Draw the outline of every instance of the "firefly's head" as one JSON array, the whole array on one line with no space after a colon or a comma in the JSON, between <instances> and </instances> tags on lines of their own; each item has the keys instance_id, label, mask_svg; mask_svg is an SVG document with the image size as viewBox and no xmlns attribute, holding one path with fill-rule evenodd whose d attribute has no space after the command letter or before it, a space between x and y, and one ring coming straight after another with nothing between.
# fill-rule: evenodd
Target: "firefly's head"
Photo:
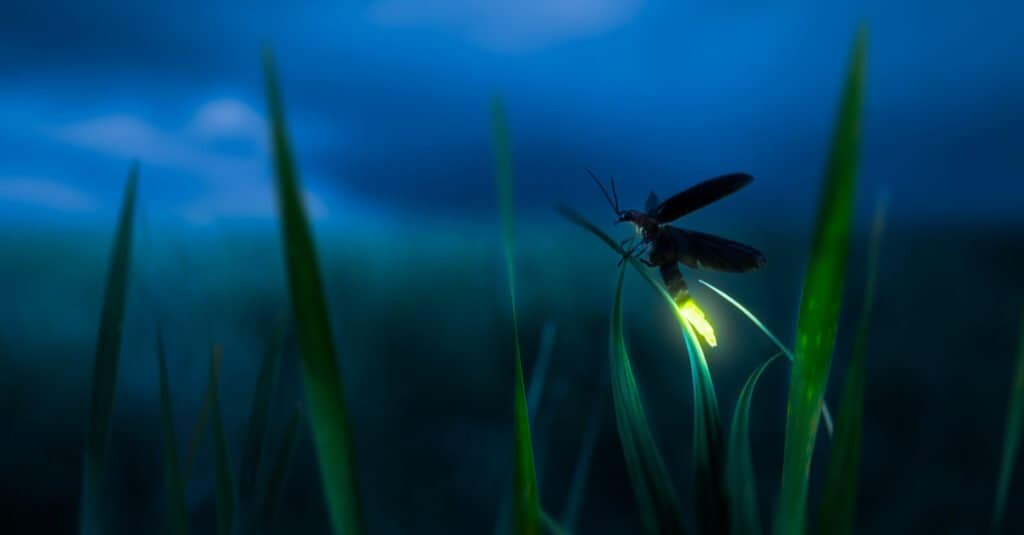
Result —
<instances>
[{"instance_id":1,"label":"firefly's head","mask_svg":"<svg viewBox=\"0 0 1024 535\"><path fill-rule=\"evenodd\" d=\"M649 215L638 210L632 209L620 212L617 223L627 222L632 223L638 232L647 235L654 231L658 225L657 221Z\"/></svg>"}]
</instances>

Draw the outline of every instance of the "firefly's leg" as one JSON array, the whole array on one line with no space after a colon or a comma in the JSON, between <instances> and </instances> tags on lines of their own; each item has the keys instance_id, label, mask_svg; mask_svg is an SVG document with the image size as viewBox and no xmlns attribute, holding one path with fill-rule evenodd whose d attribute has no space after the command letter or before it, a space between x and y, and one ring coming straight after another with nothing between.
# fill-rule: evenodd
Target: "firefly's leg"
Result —
<instances>
[{"instance_id":1,"label":"firefly's leg","mask_svg":"<svg viewBox=\"0 0 1024 535\"><path fill-rule=\"evenodd\" d=\"M681 305L689 298L687 286L683 278L677 262L672 262L668 264L664 264L659 267L660 273L669 293L673 298L677 305Z\"/></svg>"}]
</instances>

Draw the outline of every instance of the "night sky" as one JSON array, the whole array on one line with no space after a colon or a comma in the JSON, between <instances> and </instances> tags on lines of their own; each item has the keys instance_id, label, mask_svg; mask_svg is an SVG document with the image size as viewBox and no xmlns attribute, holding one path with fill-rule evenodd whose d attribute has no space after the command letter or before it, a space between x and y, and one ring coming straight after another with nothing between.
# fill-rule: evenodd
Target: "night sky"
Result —
<instances>
[{"instance_id":1,"label":"night sky","mask_svg":"<svg viewBox=\"0 0 1024 535\"><path fill-rule=\"evenodd\" d=\"M585 168L617 178L626 204L638 205L650 188L666 195L703 178L735 170L751 172L760 180L731 206L778 222L806 222L811 215L845 63L859 20L871 30L861 195L889 190L897 222L972 221L1022 223L1019 131L1024 124L1024 44L1018 28L1024 9L1020 2L785 2L766 9L757 2L643 2L631 0L493 2L388 0L373 2L316 4L178 2L158 5L121 1L57 4L40 2L6 6L0 25L4 83L0 85L0 213L7 224L111 221L131 158L142 162L142 209L150 220L197 227L270 219L273 214L260 73L261 45L271 43L277 56L311 210L322 224L366 221L361 215L457 220L493 218L492 157L488 102L500 93L509 110L522 211L533 218L551 217L551 206L564 200L599 211L601 200L588 181Z\"/></svg>"}]
</instances>

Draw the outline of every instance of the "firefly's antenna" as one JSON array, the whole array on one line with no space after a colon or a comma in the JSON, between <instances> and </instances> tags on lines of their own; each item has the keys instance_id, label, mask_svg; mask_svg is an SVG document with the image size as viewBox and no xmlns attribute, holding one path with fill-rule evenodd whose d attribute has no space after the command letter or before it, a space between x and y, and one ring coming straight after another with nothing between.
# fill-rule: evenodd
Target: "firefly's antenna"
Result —
<instances>
[{"instance_id":1,"label":"firefly's antenna","mask_svg":"<svg viewBox=\"0 0 1024 535\"><path fill-rule=\"evenodd\" d=\"M611 195L609 192L604 186L594 172L588 168L587 171L590 176L600 189L609 204L617 215L623 214L619 207L616 188L615 186L614 179L610 179Z\"/></svg>"}]
</instances>

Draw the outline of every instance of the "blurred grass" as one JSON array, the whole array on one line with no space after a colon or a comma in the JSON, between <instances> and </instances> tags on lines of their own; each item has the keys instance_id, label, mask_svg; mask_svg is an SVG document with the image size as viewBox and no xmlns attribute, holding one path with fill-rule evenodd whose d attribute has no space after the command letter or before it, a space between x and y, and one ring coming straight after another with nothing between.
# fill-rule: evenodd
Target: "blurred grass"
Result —
<instances>
[{"instance_id":1,"label":"blurred grass","mask_svg":"<svg viewBox=\"0 0 1024 535\"><path fill-rule=\"evenodd\" d=\"M238 477L238 492L239 504L243 514L247 516L255 489L264 451L271 404L278 371L282 346L283 328L279 325L272 334L261 360L251 405L247 431Z\"/></svg>"},{"instance_id":2,"label":"blurred grass","mask_svg":"<svg viewBox=\"0 0 1024 535\"><path fill-rule=\"evenodd\" d=\"M624 264L619 272L611 318L609 352L613 400L619 437L635 497L646 531L653 534L681 534L685 532L680 502L660 452L649 428L638 388L626 348L623 329L622 296L625 268Z\"/></svg>"},{"instance_id":3,"label":"blurred grass","mask_svg":"<svg viewBox=\"0 0 1024 535\"><path fill-rule=\"evenodd\" d=\"M805 531L808 483L817 428L832 358L849 247L856 182L866 50L866 31L862 28L856 37L836 123L831 153L826 167L808 268L806 273L797 327L794 364L792 368L787 408L783 469L777 529L777 533L798 535Z\"/></svg>"},{"instance_id":4,"label":"blurred grass","mask_svg":"<svg viewBox=\"0 0 1024 535\"><path fill-rule=\"evenodd\" d=\"M234 487L230 463L223 425L219 395L218 377L215 375L210 377L211 393L211 422L215 453L214 457L215 463L216 498L218 535L230 535L234 521L235 507ZM219 363L222 359L222 350L218 345L212 349L210 370L214 371L219 369Z\"/></svg>"},{"instance_id":5,"label":"blurred grass","mask_svg":"<svg viewBox=\"0 0 1024 535\"><path fill-rule=\"evenodd\" d=\"M171 395L169 385L164 341L162 332L158 326L157 335L157 350L160 386L161 408L161 420L163 432L163 449L165 488L167 503L167 524L171 535L183 535L188 533L188 514L186 506L184 485L177 453L177 436L175 431Z\"/></svg>"},{"instance_id":6,"label":"blurred grass","mask_svg":"<svg viewBox=\"0 0 1024 535\"><path fill-rule=\"evenodd\" d=\"M530 426L530 413L525 391L516 305L514 246L514 215L511 160L506 117L502 101L496 97L492 103L492 116L496 163L496 179L503 234L504 253L511 307L514 343L514 437L515 445L514 494L513 501L515 534L539 534L539 502Z\"/></svg>"},{"instance_id":7,"label":"blurred grass","mask_svg":"<svg viewBox=\"0 0 1024 535\"><path fill-rule=\"evenodd\" d=\"M1024 426L1024 322L1022 320L1016 365L1016 370L1011 387L998 481L992 521L993 530L997 532L1001 531L1004 517L1007 498L1014 470L1015 462L1019 454L1021 431Z\"/></svg>"},{"instance_id":8,"label":"blurred grass","mask_svg":"<svg viewBox=\"0 0 1024 535\"><path fill-rule=\"evenodd\" d=\"M356 534L365 532L353 451L350 442L350 430L343 387L337 363L315 247L300 188L298 174L288 138L283 104L272 54L267 48L263 60L266 96L276 181L276 190L294 322L310 422L330 519L335 534Z\"/></svg>"},{"instance_id":9,"label":"blurred grass","mask_svg":"<svg viewBox=\"0 0 1024 535\"><path fill-rule=\"evenodd\" d=\"M260 518L255 522L267 531L272 531L274 523L287 480L289 466L298 434L299 425L301 420L301 408L296 406L290 418L280 445L277 449L265 489L263 501L259 509Z\"/></svg>"},{"instance_id":10,"label":"blurred grass","mask_svg":"<svg viewBox=\"0 0 1024 535\"><path fill-rule=\"evenodd\" d=\"M732 507L730 511L731 518L730 532L735 535L756 535L761 533L761 527L756 480L750 441L750 412L753 394L759 379L763 373L782 353L777 353L759 366L751 373L741 390L732 417L727 449L726 478L726 487Z\"/></svg>"},{"instance_id":11,"label":"blurred grass","mask_svg":"<svg viewBox=\"0 0 1024 535\"><path fill-rule=\"evenodd\" d=\"M138 164L133 162L125 188L109 265L98 334L92 378L91 404L84 451L82 483L79 510L79 533L86 535L105 533L105 521L107 456L120 353L128 279L131 261L133 220L135 207L138 175Z\"/></svg>"},{"instance_id":12,"label":"blurred grass","mask_svg":"<svg viewBox=\"0 0 1024 535\"><path fill-rule=\"evenodd\" d=\"M853 532L855 517L855 506L860 467L865 376L865 364L868 334L876 292L877 277L886 212L886 202L883 198L878 204L871 232L868 249L867 273L862 306L857 326L852 355L846 371L840 405L836 433L829 456L825 481L820 504L817 528L818 532L845 535Z\"/></svg>"}]
</instances>

